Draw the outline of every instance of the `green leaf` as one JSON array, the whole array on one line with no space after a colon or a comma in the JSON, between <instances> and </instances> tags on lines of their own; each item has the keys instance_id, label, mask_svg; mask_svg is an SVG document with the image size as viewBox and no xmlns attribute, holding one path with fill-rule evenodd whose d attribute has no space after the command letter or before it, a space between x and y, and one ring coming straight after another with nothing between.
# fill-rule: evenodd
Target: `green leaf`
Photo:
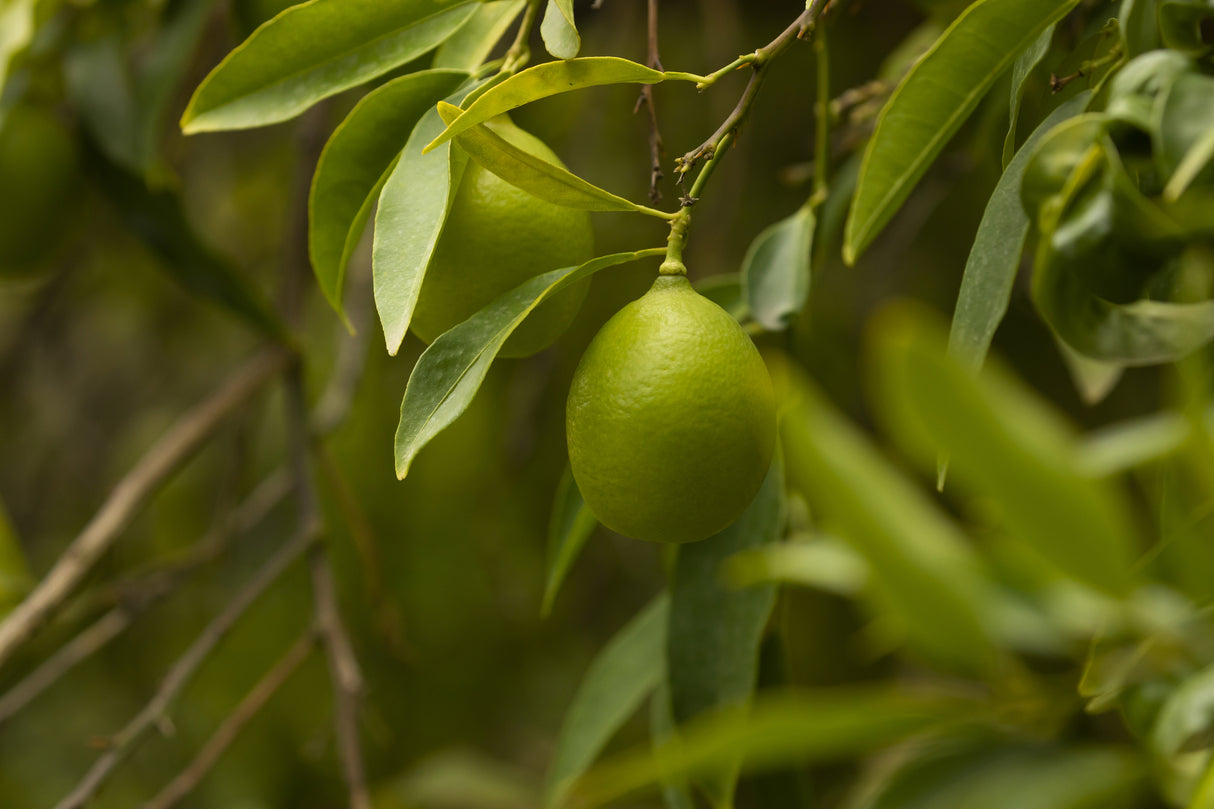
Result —
<instances>
[{"instance_id":1,"label":"green leaf","mask_svg":"<svg viewBox=\"0 0 1214 809\"><path fill-rule=\"evenodd\" d=\"M674 730L674 722L668 683L664 677L651 697L651 740L654 746L661 745L672 737ZM667 809L696 809L685 778L671 778L661 780L660 785Z\"/></svg>"},{"instance_id":2,"label":"green leaf","mask_svg":"<svg viewBox=\"0 0 1214 809\"><path fill-rule=\"evenodd\" d=\"M994 335L1006 312L1030 225L1020 200L1020 185L1035 146L1056 125L1082 110L1091 96L1085 92L1061 105L1036 128L1005 170L988 202L972 246L962 280L949 338L949 351L974 373L982 366Z\"/></svg>"},{"instance_id":3,"label":"green leaf","mask_svg":"<svg viewBox=\"0 0 1214 809\"><path fill-rule=\"evenodd\" d=\"M1165 457L1180 449L1191 436L1191 427L1181 413L1161 412L1130 421L1115 423L1085 435L1078 449L1078 466L1088 477L1108 477ZM1208 421L1214 427L1214 408L1208 414Z\"/></svg>"},{"instance_id":4,"label":"green leaf","mask_svg":"<svg viewBox=\"0 0 1214 809\"><path fill-rule=\"evenodd\" d=\"M205 78L192 97L181 121L186 134L262 126L290 119L322 99L383 74L435 48L469 19L478 6L466 0L313 0L286 10L258 29L229 55Z\"/></svg>"},{"instance_id":5,"label":"green leaf","mask_svg":"<svg viewBox=\"0 0 1214 809\"><path fill-rule=\"evenodd\" d=\"M517 147L484 126L477 126L463 132L456 139L461 148L476 162L504 180L538 198L564 207L594 211L617 211L656 214L664 218L668 216L615 195L584 180L565 169ZM451 104L440 103L437 110L446 125L461 117L459 108Z\"/></svg>"},{"instance_id":6,"label":"green leaf","mask_svg":"<svg viewBox=\"0 0 1214 809\"><path fill-rule=\"evenodd\" d=\"M545 617L549 615L556 596L569 570L597 525L597 520L586 505L567 465L558 486L549 525L547 574L540 615Z\"/></svg>"},{"instance_id":7,"label":"green leaf","mask_svg":"<svg viewBox=\"0 0 1214 809\"><path fill-rule=\"evenodd\" d=\"M806 541L794 541L748 551L733 556L724 567L727 582L732 586L745 587L764 582L781 582L811 587L848 598L858 596L868 584L871 570L863 557L841 540L825 537L819 537Z\"/></svg>"},{"instance_id":8,"label":"green leaf","mask_svg":"<svg viewBox=\"0 0 1214 809\"><path fill-rule=\"evenodd\" d=\"M724 582L722 566L735 553L778 542L783 534L785 513L782 461L777 455L757 496L738 520L709 539L680 547L670 591L670 613L667 634L667 673L673 717L680 725L697 716L727 706L748 705L758 681L759 645L775 602L776 590L770 583L732 592ZM714 806L731 806L738 775L737 766L724 766L697 781Z\"/></svg>"},{"instance_id":9,"label":"green leaf","mask_svg":"<svg viewBox=\"0 0 1214 809\"><path fill-rule=\"evenodd\" d=\"M476 99L466 110L426 147L426 151L434 149L471 128L496 116L537 100L566 92L590 87L623 83L657 84L669 79L696 81L700 78L689 74L657 71L631 61L615 57L587 57L546 63L532 67L506 79Z\"/></svg>"},{"instance_id":10,"label":"green leaf","mask_svg":"<svg viewBox=\"0 0 1214 809\"><path fill-rule=\"evenodd\" d=\"M565 60L575 58L582 44L575 23L572 0L548 0L541 28L541 34L547 50L555 58Z\"/></svg>"},{"instance_id":11,"label":"green leaf","mask_svg":"<svg viewBox=\"0 0 1214 809\"><path fill-rule=\"evenodd\" d=\"M89 162L100 188L108 195L128 228L140 238L159 259L158 266L189 293L219 304L260 331L276 339L284 339L288 332L264 297L239 271L202 241L188 222L181 198L168 190L149 190L144 180L107 161L101 154L92 154Z\"/></svg>"},{"instance_id":12,"label":"green leaf","mask_svg":"<svg viewBox=\"0 0 1214 809\"><path fill-rule=\"evenodd\" d=\"M1155 0L1121 0L1118 17L1122 38L1123 51L1126 57L1131 59L1141 54L1157 48L1159 38Z\"/></svg>"},{"instance_id":13,"label":"green leaf","mask_svg":"<svg viewBox=\"0 0 1214 809\"><path fill-rule=\"evenodd\" d=\"M1158 4L1158 22L1159 32L1165 46L1198 56L1207 53L1213 45L1203 33L1202 25L1214 18L1214 6L1206 0L1164 0Z\"/></svg>"},{"instance_id":14,"label":"green leaf","mask_svg":"<svg viewBox=\"0 0 1214 809\"><path fill-rule=\"evenodd\" d=\"M35 22L34 13L38 0L0 0L0 94L4 90L10 66L14 57L28 46L34 34Z\"/></svg>"},{"instance_id":15,"label":"green leaf","mask_svg":"<svg viewBox=\"0 0 1214 809\"><path fill-rule=\"evenodd\" d=\"M835 761L866 753L926 729L963 718L974 719L975 703L952 699L921 696L885 686L829 689L813 692L784 692L758 698L751 708L727 708L696 721L666 743L652 749L638 749L615 756L590 771L575 784L563 806L573 809L593 809L665 779L708 773L741 757L747 769L770 769L793 763Z\"/></svg>"},{"instance_id":16,"label":"green leaf","mask_svg":"<svg viewBox=\"0 0 1214 809\"><path fill-rule=\"evenodd\" d=\"M24 552L9 519L4 503L0 499L0 618L4 617L9 611L25 597L33 583Z\"/></svg>"},{"instance_id":17,"label":"green leaf","mask_svg":"<svg viewBox=\"0 0 1214 809\"><path fill-rule=\"evenodd\" d=\"M745 300L755 321L769 331L781 331L787 328L806 303L810 289L811 252L816 220L814 210L806 204L791 216L766 228L751 244L742 264L743 287Z\"/></svg>"},{"instance_id":18,"label":"green leaf","mask_svg":"<svg viewBox=\"0 0 1214 809\"><path fill-rule=\"evenodd\" d=\"M594 762L610 739L664 678L664 652L669 601L664 593L628 623L599 653L590 667L566 713L546 779L545 806L550 808L562 805L572 782L580 777Z\"/></svg>"},{"instance_id":19,"label":"green leaf","mask_svg":"<svg viewBox=\"0 0 1214 809\"><path fill-rule=\"evenodd\" d=\"M383 182L375 220L372 261L374 298L384 333L388 354L395 355L406 335L425 273L438 241L466 162L465 155L446 146L431 154L422 154L422 147L444 127L436 109L430 109L422 116L409 137L397 163ZM465 85L448 99L457 102L479 85Z\"/></svg>"},{"instance_id":20,"label":"green leaf","mask_svg":"<svg viewBox=\"0 0 1214 809\"><path fill-rule=\"evenodd\" d=\"M404 479L415 456L431 439L463 413L474 396L502 345L510 335L538 305L562 289L603 269L636 260L664 255L664 247L634 252L615 254L594 259L579 266L556 269L533 278L500 297L473 316L436 339L420 357L410 377L401 407L401 416L396 436L396 466L398 478Z\"/></svg>"},{"instance_id":21,"label":"green leaf","mask_svg":"<svg viewBox=\"0 0 1214 809\"><path fill-rule=\"evenodd\" d=\"M491 54L498 43L525 7L527 0L492 0L480 4L473 16L439 47L435 55L432 67L436 69L453 69L471 73L477 70Z\"/></svg>"},{"instance_id":22,"label":"green leaf","mask_svg":"<svg viewBox=\"0 0 1214 809\"><path fill-rule=\"evenodd\" d=\"M1077 390L1085 404L1094 405L1103 400L1116 386L1124 374L1124 366L1119 363L1107 362L1091 359L1080 354L1060 340L1056 340L1061 355Z\"/></svg>"},{"instance_id":23,"label":"green leaf","mask_svg":"<svg viewBox=\"0 0 1214 809\"><path fill-rule=\"evenodd\" d=\"M1015 152L1016 132L1024 89L1024 83L1048 53L1057 24L1051 24L1043 30L1035 41L1016 59L1012 72L1009 107L1009 129L1003 146L1002 161L1005 171L1010 163Z\"/></svg>"},{"instance_id":24,"label":"green leaf","mask_svg":"<svg viewBox=\"0 0 1214 809\"><path fill-rule=\"evenodd\" d=\"M989 672L997 659L986 612L992 590L979 557L952 522L866 442L865 438L802 379L794 378L795 396L782 422L789 478L805 494L822 524L854 546L870 566L873 594L880 599L881 616L899 623L910 644L940 661L969 671Z\"/></svg>"},{"instance_id":25,"label":"green leaf","mask_svg":"<svg viewBox=\"0 0 1214 809\"><path fill-rule=\"evenodd\" d=\"M1178 76L1162 97L1156 154L1165 176L1170 176L1164 193L1165 199L1176 200L1204 171L1208 178L1210 173L1207 169L1214 155L1214 90L1214 78L1187 72Z\"/></svg>"},{"instance_id":26,"label":"green leaf","mask_svg":"<svg viewBox=\"0 0 1214 809\"><path fill-rule=\"evenodd\" d=\"M1020 384L990 368L980 379L945 353L945 340L925 314L906 309L888 311L873 336L874 401L892 434L911 451L927 459L942 451L950 457L950 468L963 484L996 506L1009 532L1069 577L1120 597L1131 589L1133 555L1137 546L1123 496L1102 482L1085 477L1078 467L1075 437L1058 418Z\"/></svg>"},{"instance_id":27,"label":"green leaf","mask_svg":"<svg viewBox=\"0 0 1214 809\"><path fill-rule=\"evenodd\" d=\"M452 93L468 74L452 70L430 70L410 74L390 81L363 97L332 134L322 152L313 177L309 199L309 251L313 268L320 288L334 309L341 315L343 281L348 262L362 235L367 219L390 170L419 119L440 100Z\"/></svg>"},{"instance_id":28,"label":"green leaf","mask_svg":"<svg viewBox=\"0 0 1214 809\"><path fill-rule=\"evenodd\" d=\"M1078 0L978 0L962 13L935 45L910 71L892 95L881 114L874 135L868 143L845 233L844 259L852 265L908 197L912 189L990 87L1046 27L1061 19Z\"/></svg>"},{"instance_id":29,"label":"green leaf","mask_svg":"<svg viewBox=\"0 0 1214 809\"><path fill-rule=\"evenodd\" d=\"M1214 741L1214 667L1207 667L1188 677L1170 694L1161 707L1150 736L1150 750L1162 774L1168 796L1175 805L1186 805L1197 790L1205 770L1211 760L1211 748Z\"/></svg>"}]
</instances>

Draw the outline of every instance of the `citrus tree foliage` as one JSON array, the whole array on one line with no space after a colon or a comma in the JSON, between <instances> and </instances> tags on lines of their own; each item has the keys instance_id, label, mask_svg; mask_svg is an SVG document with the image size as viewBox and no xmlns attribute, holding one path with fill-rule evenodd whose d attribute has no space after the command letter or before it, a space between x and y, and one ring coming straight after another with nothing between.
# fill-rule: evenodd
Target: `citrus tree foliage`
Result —
<instances>
[{"instance_id":1,"label":"citrus tree foliage","mask_svg":"<svg viewBox=\"0 0 1214 809\"><path fill-rule=\"evenodd\" d=\"M832 35L861 0L795 2L769 41L730 43L738 59L707 69L659 58L659 3L649 0L649 58L584 51L590 4L555 0L308 0L244 25L240 43L188 85L190 57L218 6L203 0L161 3L153 26L95 32L63 48L62 80L95 185L184 290L221 306L270 342L298 349L290 316L193 230L159 141L175 89L189 87L179 129L189 136L315 121L337 108L342 120L321 134L306 186L306 248L316 287L340 324L371 296L388 356L401 352L445 242L478 236L450 229L467 173L489 173L528 200L512 209L519 234L544 205L636 222L633 244L534 272L431 340L400 387L360 393L400 402L396 433L376 436L408 486L435 441L472 408L513 335L595 276L636 270L685 275L684 252L716 235L698 224L736 145L764 123L761 104L812 107L799 202L761 227L731 273L695 278L696 289L760 344L778 396L779 436L769 465L735 474L753 496L736 520L708 538L662 550L664 587L598 651L555 728L544 776L520 774L477 756L427 759L400 779L371 771L376 806L579 809L616 805L811 807L1022 807L1214 807L1214 629L1209 612L1213 582L1214 410L1206 403L1214 322L1214 2L1203 0L989 0L866 4L901 8L913 21L856 87L832 81ZM886 306L869 325L860 376L875 434L862 429L796 357L796 330L907 224L967 138L980 142L967 159L993 166L949 321L916 303ZM653 194L644 201L596 183L504 133L501 116L542 109L546 99L621 86L640 96L650 118ZM1169 407L1083 431L988 352L1020 282L1082 399L1096 405L1134 368L1158 366L1180 392ZM44 59L73 4L0 0L0 114L17 121L30 83L22 65ZM606 539L593 511L597 496L567 472L554 493L542 611L552 613L586 546ZM738 102L703 143L664 144L658 124L665 92L718 95L740 77ZM0 605L15 623L38 595L28 564L0 509ZM765 96L769 75L796 49L813 52L814 73L796 96ZM680 509L659 484L612 509L668 517ZM95 767L63 806L85 806L110 771ZM729 457L730 434L712 434L692 467ZM350 284L364 239L370 238L371 289ZM118 736L118 749L151 728L152 719ZM696 418L693 402L669 412L670 422ZM847 666L801 665L810 658L849 658ZM346 761L352 805L365 801ZM597 434L594 456L619 451ZM544 233L558 248L574 228Z\"/></svg>"}]
</instances>

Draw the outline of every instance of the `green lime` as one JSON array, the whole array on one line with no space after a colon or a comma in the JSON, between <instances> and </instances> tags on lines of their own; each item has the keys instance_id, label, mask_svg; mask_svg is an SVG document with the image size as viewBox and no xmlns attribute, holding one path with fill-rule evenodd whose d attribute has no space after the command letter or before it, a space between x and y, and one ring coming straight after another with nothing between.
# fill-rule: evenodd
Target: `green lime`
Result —
<instances>
[{"instance_id":1,"label":"green lime","mask_svg":"<svg viewBox=\"0 0 1214 809\"><path fill-rule=\"evenodd\" d=\"M578 265L593 258L593 235L588 213L542 201L503 180L473 161L468 162L424 279L410 326L416 335L428 343L518 285L535 276L554 269ZM500 356L513 357L528 356L546 347L571 324L587 292L587 283L581 281L541 304L505 342ZM488 124L494 132L517 147L554 164L562 165L556 155L541 141L507 120L499 119Z\"/></svg>"},{"instance_id":2,"label":"green lime","mask_svg":"<svg viewBox=\"0 0 1214 809\"><path fill-rule=\"evenodd\" d=\"M62 233L67 229L65 218L76 198L79 178L79 157L73 137L61 121L52 113L39 107L20 105L7 111L0 122L0 277L23 277L35 272L58 244Z\"/></svg>"},{"instance_id":3,"label":"green lime","mask_svg":"<svg viewBox=\"0 0 1214 809\"><path fill-rule=\"evenodd\" d=\"M647 293L618 312L595 337L576 370L567 404L567 435L572 473L590 510L607 528L634 538L668 543L702 540L728 526L746 509L761 485L771 462L776 432L775 403L770 375L753 343L730 315L694 290L684 275L659 277Z\"/></svg>"}]
</instances>

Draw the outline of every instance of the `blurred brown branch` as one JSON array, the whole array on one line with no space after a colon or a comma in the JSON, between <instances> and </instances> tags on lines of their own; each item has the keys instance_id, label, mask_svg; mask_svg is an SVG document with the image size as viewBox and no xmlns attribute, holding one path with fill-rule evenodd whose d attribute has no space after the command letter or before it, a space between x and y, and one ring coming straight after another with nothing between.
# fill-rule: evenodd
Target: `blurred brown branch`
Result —
<instances>
[{"instance_id":1,"label":"blurred brown branch","mask_svg":"<svg viewBox=\"0 0 1214 809\"><path fill-rule=\"evenodd\" d=\"M644 85L637 103L637 111L643 104L647 109L649 128L649 145L651 164L649 198L651 203L658 203L662 197L658 186L664 175L661 166L664 147L657 119L652 85ZM647 0L647 50L648 54L647 66L658 71L664 70L660 57L658 34L658 0Z\"/></svg>"}]
</instances>

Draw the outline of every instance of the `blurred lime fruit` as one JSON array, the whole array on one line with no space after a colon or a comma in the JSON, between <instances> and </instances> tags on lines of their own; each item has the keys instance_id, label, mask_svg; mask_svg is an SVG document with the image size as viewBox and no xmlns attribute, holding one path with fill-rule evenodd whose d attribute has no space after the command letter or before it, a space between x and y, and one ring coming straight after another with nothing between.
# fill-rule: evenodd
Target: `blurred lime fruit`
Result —
<instances>
[{"instance_id":1,"label":"blurred lime fruit","mask_svg":"<svg viewBox=\"0 0 1214 809\"><path fill-rule=\"evenodd\" d=\"M518 285L535 276L554 269L578 265L593 258L593 236L588 213L542 201L503 180L474 161L468 162L422 284L410 327L416 335L428 343ZM542 303L507 340L500 354L507 357L528 356L546 347L571 324L586 294L587 283L581 281ZM494 132L517 147L554 164L562 165L556 155L541 141L502 117L487 124Z\"/></svg>"},{"instance_id":2,"label":"blurred lime fruit","mask_svg":"<svg viewBox=\"0 0 1214 809\"><path fill-rule=\"evenodd\" d=\"M745 510L761 486L771 461L777 427L771 378L755 346L731 316L694 290L684 275L660 276L645 296L621 309L597 334L576 369L567 404L567 433L571 471L590 510L608 528L633 538L665 542L690 542L704 539L729 525Z\"/></svg>"},{"instance_id":3,"label":"blurred lime fruit","mask_svg":"<svg viewBox=\"0 0 1214 809\"><path fill-rule=\"evenodd\" d=\"M58 244L67 226L65 219L76 197L80 166L75 141L66 127L53 113L35 106L18 105L4 113L0 123L0 277L15 278L25 277L35 272Z\"/></svg>"}]
</instances>

